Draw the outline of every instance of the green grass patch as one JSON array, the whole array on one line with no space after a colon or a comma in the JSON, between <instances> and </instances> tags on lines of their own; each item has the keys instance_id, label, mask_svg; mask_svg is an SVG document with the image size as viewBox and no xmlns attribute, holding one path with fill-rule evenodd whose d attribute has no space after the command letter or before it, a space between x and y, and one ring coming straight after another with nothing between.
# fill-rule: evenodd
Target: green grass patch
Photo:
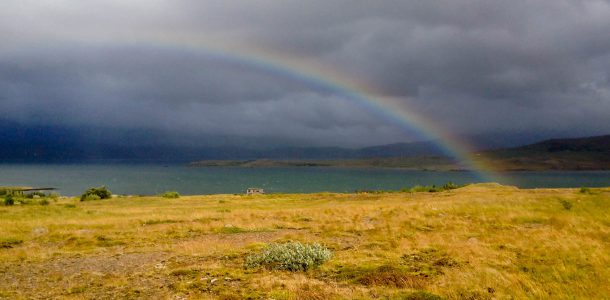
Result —
<instances>
[{"instance_id":1,"label":"green grass patch","mask_svg":"<svg viewBox=\"0 0 610 300\"><path fill-rule=\"evenodd\" d=\"M148 220L141 222L142 227L143 226L155 225L162 224L167 224L180 223L184 221L172 219L150 219L152 220Z\"/></svg>"},{"instance_id":2,"label":"green grass patch","mask_svg":"<svg viewBox=\"0 0 610 300\"><path fill-rule=\"evenodd\" d=\"M216 230L217 233L226 234L234 234L252 232L261 232L270 231L272 230L266 229L248 229L230 225L226 225Z\"/></svg>"},{"instance_id":3,"label":"green grass patch","mask_svg":"<svg viewBox=\"0 0 610 300\"><path fill-rule=\"evenodd\" d=\"M427 284L428 279L424 276L420 276L411 272L398 264L385 264L378 266L362 264L358 265L341 266L336 269L333 276L335 280L352 282L366 286L382 286L396 288L410 288L419 289L424 288Z\"/></svg>"},{"instance_id":4,"label":"green grass patch","mask_svg":"<svg viewBox=\"0 0 610 300\"><path fill-rule=\"evenodd\" d=\"M402 263L410 273L427 277L432 276L443 275L443 268L450 268L460 266L459 262L451 257L444 251L430 247L428 248L421 249L405 254L401 257Z\"/></svg>"}]
</instances>

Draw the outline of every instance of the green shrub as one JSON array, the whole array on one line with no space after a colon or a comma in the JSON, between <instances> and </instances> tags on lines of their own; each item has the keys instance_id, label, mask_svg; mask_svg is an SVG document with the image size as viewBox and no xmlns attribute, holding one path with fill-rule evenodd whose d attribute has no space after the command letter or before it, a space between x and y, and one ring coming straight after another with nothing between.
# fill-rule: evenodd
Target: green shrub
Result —
<instances>
[{"instance_id":1,"label":"green shrub","mask_svg":"<svg viewBox=\"0 0 610 300\"><path fill-rule=\"evenodd\" d=\"M305 271L309 269L320 265L330 259L332 255L331 251L324 247L318 244L302 244L298 242L290 242L280 244L274 243L270 245L260 253L248 256L246 260L246 268L252 268L263 267L274 270Z\"/></svg>"},{"instance_id":2,"label":"green shrub","mask_svg":"<svg viewBox=\"0 0 610 300\"><path fill-rule=\"evenodd\" d=\"M92 200L107 199L111 198L112 197L112 193L104 186L100 187L94 187L90 188L83 193L80 198L80 201Z\"/></svg>"},{"instance_id":3,"label":"green shrub","mask_svg":"<svg viewBox=\"0 0 610 300\"><path fill-rule=\"evenodd\" d=\"M6 206L10 206L14 205L14 200L12 195L9 194L5 196L4 201L4 205Z\"/></svg>"},{"instance_id":4,"label":"green shrub","mask_svg":"<svg viewBox=\"0 0 610 300\"><path fill-rule=\"evenodd\" d=\"M37 203L43 206L49 205L51 203L46 199L44 198L42 199Z\"/></svg>"},{"instance_id":5,"label":"green shrub","mask_svg":"<svg viewBox=\"0 0 610 300\"><path fill-rule=\"evenodd\" d=\"M180 196L180 194L176 191L167 191L160 195L164 198L179 198Z\"/></svg>"},{"instance_id":6,"label":"green shrub","mask_svg":"<svg viewBox=\"0 0 610 300\"><path fill-rule=\"evenodd\" d=\"M572 208L573 204L569 201L564 199L560 199L559 201L562 205L565 210L570 210Z\"/></svg>"},{"instance_id":7,"label":"green shrub","mask_svg":"<svg viewBox=\"0 0 610 300\"><path fill-rule=\"evenodd\" d=\"M590 188L586 187L581 187L579 191L582 194L590 194L591 192Z\"/></svg>"}]
</instances>

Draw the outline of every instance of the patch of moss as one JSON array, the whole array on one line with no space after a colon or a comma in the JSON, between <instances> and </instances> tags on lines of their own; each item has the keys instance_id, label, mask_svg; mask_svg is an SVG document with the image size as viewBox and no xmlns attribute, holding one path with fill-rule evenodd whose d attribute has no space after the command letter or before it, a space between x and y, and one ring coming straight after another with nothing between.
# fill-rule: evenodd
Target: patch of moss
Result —
<instances>
[{"instance_id":1,"label":"patch of moss","mask_svg":"<svg viewBox=\"0 0 610 300\"><path fill-rule=\"evenodd\" d=\"M452 267L456 267L460 265L457 261L452 258L445 252L436 248L427 248L421 249L405 254L401 257L403 265L413 274L415 274L426 277L443 274L443 268Z\"/></svg>"},{"instance_id":2,"label":"patch of moss","mask_svg":"<svg viewBox=\"0 0 610 300\"><path fill-rule=\"evenodd\" d=\"M427 278L414 274L403 268L388 264L384 265L378 266L365 266L367 265L339 267L335 272L335 280L349 281L367 286L383 286L397 288L415 288L419 289L425 287L427 284Z\"/></svg>"}]
</instances>

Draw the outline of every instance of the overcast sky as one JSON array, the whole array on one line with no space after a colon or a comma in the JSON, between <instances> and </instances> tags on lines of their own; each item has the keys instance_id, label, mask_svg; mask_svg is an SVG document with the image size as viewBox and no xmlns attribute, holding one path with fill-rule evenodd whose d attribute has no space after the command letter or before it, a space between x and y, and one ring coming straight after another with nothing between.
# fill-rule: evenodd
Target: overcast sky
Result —
<instances>
[{"instance_id":1,"label":"overcast sky","mask_svg":"<svg viewBox=\"0 0 610 300\"><path fill-rule=\"evenodd\" d=\"M408 109L455 135L466 136L490 135L511 136L518 144L518 136L561 137L608 134L610 130L610 1L537 1L477 1L471 0L407 1L267 0L259 1L141 0L120 1L2 0L0 10L0 126L48 127L97 132L95 138L115 143L168 143L198 145L260 141L280 145L321 145L362 146L425 139L339 93L280 70L275 70L228 55L216 55L184 45L207 45L218 50L226 49L245 57L266 54L303 65L322 66L343 77L375 87L373 96L397 99ZM173 47L159 45L178 40ZM152 132L144 136L128 132Z\"/></svg>"}]
</instances>

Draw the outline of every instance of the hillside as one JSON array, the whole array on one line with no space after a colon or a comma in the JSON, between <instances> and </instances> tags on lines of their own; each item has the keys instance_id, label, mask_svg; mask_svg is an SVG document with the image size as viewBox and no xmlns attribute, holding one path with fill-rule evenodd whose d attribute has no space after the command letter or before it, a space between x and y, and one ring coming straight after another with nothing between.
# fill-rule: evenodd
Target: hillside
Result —
<instances>
[{"instance_id":1,"label":"hillside","mask_svg":"<svg viewBox=\"0 0 610 300\"><path fill-rule=\"evenodd\" d=\"M498 171L526 171L549 170L610 170L610 135L571 139L553 139L519 147L486 151L476 153L475 158L478 162ZM363 168L398 168L418 170L448 171L453 170L463 170L462 166L453 159L439 155L424 155L415 153L425 153L425 149L431 145L413 143L415 144L398 144L364 148L358 151L360 158L354 158L350 155L346 157L334 159L261 159L239 160L203 160L190 163L193 167L245 167L249 168L266 167L340 167ZM317 148L320 153L322 148Z\"/></svg>"},{"instance_id":2,"label":"hillside","mask_svg":"<svg viewBox=\"0 0 610 300\"><path fill-rule=\"evenodd\" d=\"M487 151L479 153L479 159L484 161L496 170L512 171L525 170L610 170L610 135L592 137L568 139L553 139L520 147Z\"/></svg>"}]
</instances>

